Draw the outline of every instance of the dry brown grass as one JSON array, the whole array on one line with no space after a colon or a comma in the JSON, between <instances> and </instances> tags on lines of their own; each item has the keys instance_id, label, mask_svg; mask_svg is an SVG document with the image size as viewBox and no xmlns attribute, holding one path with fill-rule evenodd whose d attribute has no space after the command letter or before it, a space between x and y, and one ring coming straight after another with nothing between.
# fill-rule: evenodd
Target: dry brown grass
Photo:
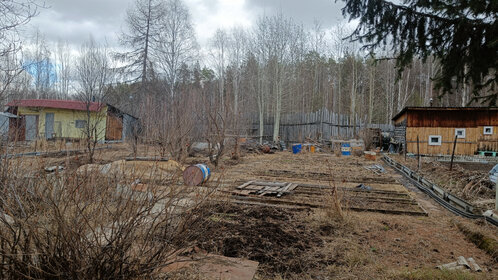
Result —
<instances>
[{"instance_id":1,"label":"dry brown grass","mask_svg":"<svg viewBox=\"0 0 498 280\"><path fill-rule=\"evenodd\" d=\"M481 225L479 226L468 221L463 221L455 220L454 222L458 229L465 235L467 239L473 243L479 248L483 250L491 256L492 256L496 263L498 261L498 240L496 236L497 230L489 228L487 230L485 226Z\"/></svg>"},{"instance_id":2,"label":"dry brown grass","mask_svg":"<svg viewBox=\"0 0 498 280\"><path fill-rule=\"evenodd\" d=\"M421 268L423 269L410 270L406 270L401 272L395 273L391 275L390 279L403 280L467 280L488 279L484 274L477 275L467 271L452 270L440 270L432 268Z\"/></svg>"}]
</instances>

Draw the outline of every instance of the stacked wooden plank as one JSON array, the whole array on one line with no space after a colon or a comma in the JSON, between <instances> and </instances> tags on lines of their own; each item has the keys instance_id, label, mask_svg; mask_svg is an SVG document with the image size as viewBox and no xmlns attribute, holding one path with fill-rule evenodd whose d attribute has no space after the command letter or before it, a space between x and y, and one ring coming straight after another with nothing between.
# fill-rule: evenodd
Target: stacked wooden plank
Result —
<instances>
[{"instance_id":1,"label":"stacked wooden plank","mask_svg":"<svg viewBox=\"0 0 498 280\"><path fill-rule=\"evenodd\" d=\"M265 182L249 181L237 187L235 191L233 191L234 194L243 195L251 195L249 194L262 196L269 195L276 195L278 198L285 194L290 193L299 185L295 183L277 182Z\"/></svg>"}]
</instances>

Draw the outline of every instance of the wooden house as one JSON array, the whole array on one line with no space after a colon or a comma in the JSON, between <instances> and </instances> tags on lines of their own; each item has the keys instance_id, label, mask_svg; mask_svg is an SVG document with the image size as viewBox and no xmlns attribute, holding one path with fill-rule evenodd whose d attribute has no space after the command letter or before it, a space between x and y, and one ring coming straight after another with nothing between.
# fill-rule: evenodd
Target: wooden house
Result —
<instances>
[{"instance_id":1,"label":"wooden house","mask_svg":"<svg viewBox=\"0 0 498 280\"><path fill-rule=\"evenodd\" d=\"M92 128L99 141L117 141L124 140L132 131L131 126L135 125L137 118L123 112L112 105L94 102L87 103L75 100L59 100L37 99L31 99L27 100L17 100L9 102L7 111L19 117L18 125L15 127L17 137L16 141L29 141L42 138L49 139L78 139L85 138L87 127Z\"/></svg>"},{"instance_id":2,"label":"wooden house","mask_svg":"<svg viewBox=\"0 0 498 280\"><path fill-rule=\"evenodd\" d=\"M473 155L482 152L498 152L498 108L472 107L406 107L393 118L395 129L394 139L405 148L407 152L417 154L417 138L418 136L420 154L427 155L451 155L455 138L457 142L455 152L456 155Z\"/></svg>"}]
</instances>

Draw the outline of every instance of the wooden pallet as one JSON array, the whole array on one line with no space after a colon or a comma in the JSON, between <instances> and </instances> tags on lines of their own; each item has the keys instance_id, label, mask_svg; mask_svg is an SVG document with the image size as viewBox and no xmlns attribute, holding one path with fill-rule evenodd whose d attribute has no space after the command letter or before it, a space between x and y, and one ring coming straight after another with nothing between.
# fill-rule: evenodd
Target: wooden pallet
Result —
<instances>
[{"instance_id":1,"label":"wooden pallet","mask_svg":"<svg viewBox=\"0 0 498 280\"><path fill-rule=\"evenodd\" d=\"M232 193L242 195L248 195L252 194L260 196L271 195L275 195L280 198L282 195L291 193L298 185L297 183L275 182L265 182L249 181L237 187Z\"/></svg>"}]
</instances>

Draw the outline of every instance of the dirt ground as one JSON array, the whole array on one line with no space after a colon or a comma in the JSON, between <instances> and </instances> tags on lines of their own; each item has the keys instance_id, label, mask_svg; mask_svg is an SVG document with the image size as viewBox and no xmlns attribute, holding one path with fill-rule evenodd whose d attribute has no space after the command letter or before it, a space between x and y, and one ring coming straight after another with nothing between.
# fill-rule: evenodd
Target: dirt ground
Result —
<instances>
[{"instance_id":1,"label":"dirt ground","mask_svg":"<svg viewBox=\"0 0 498 280\"><path fill-rule=\"evenodd\" d=\"M385 165L386 173L377 174L365 168L374 164L382 164L381 160L369 161L361 157L342 157L326 153L305 153L295 155L289 152L280 152L273 154L249 154L237 161L225 161L218 167L211 166L213 175L211 179L204 187L218 190L220 194L204 207L209 207L198 226L190 229L192 233L190 243L210 253L231 257L244 258L259 262L256 279L435 279L498 279L498 259L481 249L460 230L458 225L463 224L475 228L496 240L498 229L480 222L466 220L455 216L439 206L429 198L405 181L403 177ZM305 207L301 209L232 203L229 192L248 180L260 180L276 182L290 182L334 187L354 188L359 184L365 184L376 190L404 192L416 202L416 206L426 212L426 216L400 215L348 210L348 199L340 201L343 207L343 218L330 207L329 193L323 192L323 208ZM66 157L18 159L14 161L30 170L42 171L45 166L62 165L68 170L74 170L86 162L85 154ZM456 261L457 256L473 257L484 271L467 273L459 272L449 273L436 271L435 266ZM130 150L124 143L96 152L96 162L101 164L122 159L130 155ZM141 147L140 156L157 156L155 148ZM188 158L185 164L207 163L206 157ZM430 164L424 164L424 172L437 178L439 169L431 170ZM281 199L293 199L292 194ZM364 204L366 208L379 206ZM297 195L295 201L302 200Z\"/></svg>"},{"instance_id":2,"label":"dirt ground","mask_svg":"<svg viewBox=\"0 0 498 280\"><path fill-rule=\"evenodd\" d=\"M228 189L244 181L257 179L274 181L297 182L351 187L359 183L367 184L377 189L404 190L417 200L419 205L428 213L427 217L346 211L345 221L339 222L325 215L322 209L303 211L281 210L277 213L292 213L285 215L274 215L274 211L260 208L256 210L270 214L264 218L255 220L253 210L230 210L230 220L240 221L232 225L223 218L214 228L218 246L211 245L204 248L231 254L238 252L236 256L261 261L259 277L263 279L277 275L286 278L303 278L324 279L331 278L344 279L387 278L400 279L405 271L431 270L437 265L453 262L459 256L472 257L488 271L476 276L481 279L497 277L498 264L494 259L468 240L465 235L458 230L456 223L473 223L454 216L439 206L429 198L404 182L403 177L384 165L387 173L378 175L363 167L375 164L382 164L381 161L373 162L360 157L339 157L329 154L302 154L296 155L286 152L269 155L251 155L244 158L240 164L233 166L225 166L222 175L228 183L224 184ZM276 235L281 243L266 239L260 240L264 236L268 236L269 232L263 230L255 231L243 228L253 224L257 228L277 231ZM299 242L293 241L293 246L286 243L287 239L281 239L279 231L274 229L274 224L283 225L288 232L285 236L292 240L298 238ZM266 250L269 260L261 259L256 248L247 241L254 240ZM491 236L498 236L498 231L491 226L479 225L486 228ZM294 250L301 252L289 258L288 253ZM205 240L200 240L199 245L206 245ZM278 170L286 172L269 172L269 170ZM272 259L276 252L279 259ZM299 265L293 263L297 258ZM239 223L244 226L236 228ZM222 227L223 234L219 234ZM224 215L225 211L219 211Z\"/></svg>"}]
</instances>

